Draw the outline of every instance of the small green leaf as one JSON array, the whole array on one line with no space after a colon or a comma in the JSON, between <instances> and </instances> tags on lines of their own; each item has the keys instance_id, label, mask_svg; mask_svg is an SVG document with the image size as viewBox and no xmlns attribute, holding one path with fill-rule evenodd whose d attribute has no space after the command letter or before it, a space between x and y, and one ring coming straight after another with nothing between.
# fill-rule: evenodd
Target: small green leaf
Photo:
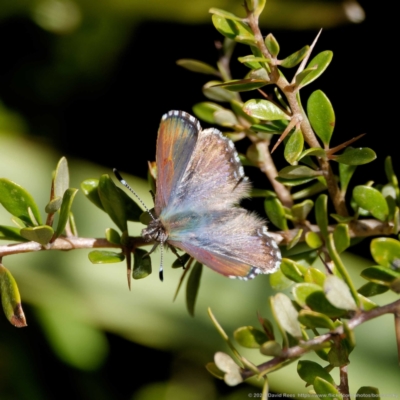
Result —
<instances>
[{"instance_id":1,"label":"small green leaf","mask_svg":"<svg viewBox=\"0 0 400 400\"><path fill-rule=\"evenodd\" d=\"M314 148L309 148L303 151L298 158L299 162L302 158L309 156L314 156L324 158L326 158L326 154L325 150L321 148L313 147Z\"/></svg>"},{"instance_id":2,"label":"small green leaf","mask_svg":"<svg viewBox=\"0 0 400 400\"><path fill-rule=\"evenodd\" d=\"M175 260L172 265L172 268L181 268L185 266L187 262L191 257L189 254L185 253Z\"/></svg>"},{"instance_id":3,"label":"small green leaf","mask_svg":"<svg viewBox=\"0 0 400 400\"><path fill-rule=\"evenodd\" d=\"M281 178L288 179L294 179L311 178L316 177L320 175L320 172L312 169L306 166L302 166L300 165L298 166L288 166L284 168L278 172L278 176Z\"/></svg>"},{"instance_id":4,"label":"small green leaf","mask_svg":"<svg viewBox=\"0 0 400 400\"><path fill-rule=\"evenodd\" d=\"M361 308L365 311L368 311L379 306L378 305L370 299L360 294L358 294L358 297Z\"/></svg>"},{"instance_id":5,"label":"small green leaf","mask_svg":"<svg viewBox=\"0 0 400 400\"><path fill-rule=\"evenodd\" d=\"M287 160L289 164L294 165L298 161L299 157L303 150L304 142L304 138L302 133L300 130L296 130L295 132L291 134L285 145L284 154L285 159Z\"/></svg>"},{"instance_id":6,"label":"small green leaf","mask_svg":"<svg viewBox=\"0 0 400 400\"><path fill-rule=\"evenodd\" d=\"M20 228L18 228L11 226L0 226L0 240L8 240L13 241L24 242L28 239L23 238L20 234Z\"/></svg>"},{"instance_id":7,"label":"small green leaf","mask_svg":"<svg viewBox=\"0 0 400 400\"><path fill-rule=\"evenodd\" d=\"M255 45L256 41L253 34L251 30L247 25L240 21L242 18L237 17L232 14L227 16L229 13L223 12L224 17L220 16L223 14L216 15L215 9L211 9L210 12L214 14L212 17L212 21L216 29L224 36L237 42L246 44L251 45Z\"/></svg>"},{"instance_id":8,"label":"small green leaf","mask_svg":"<svg viewBox=\"0 0 400 400\"><path fill-rule=\"evenodd\" d=\"M332 330L336 327L335 326L331 319L326 316L326 315L312 311L306 310L300 310L298 318L299 322L304 325L308 328L326 328Z\"/></svg>"},{"instance_id":9,"label":"small green leaf","mask_svg":"<svg viewBox=\"0 0 400 400\"><path fill-rule=\"evenodd\" d=\"M28 211L28 213L31 221L34 226L38 226L39 224L31 208L29 206Z\"/></svg>"},{"instance_id":10,"label":"small green leaf","mask_svg":"<svg viewBox=\"0 0 400 400\"><path fill-rule=\"evenodd\" d=\"M390 283L390 290L394 291L396 293L400 293L400 277L398 277Z\"/></svg>"},{"instance_id":11,"label":"small green leaf","mask_svg":"<svg viewBox=\"0 0 400 400\"><path fill-rule=\"evenodd\" d=\"M297 87L301 87L300 85L302 81L304 81L308 76L309 75L317 69L317 67L316 66L312 66L314 67L307 68L298 73L295 78L295 82Z\"/></svg>"},{"instance_id":12,"label":"small green leaf","mask_svg":"<svg viewBox=\"0 0 400 400\"><path fill-rule=\"evenodd\" d=\"M305 240L308 246L313 249L317 249L321 247L323 244L323 242L319 234L315 232L311 231L308 231L305 236Z\"/></svg>"},{"instance_id":13,"label":"small green leaf","mask_svg":"<svg viewBox=\"0 0 400 400\"><path fill-rule=\"evenodd\" d=\"M243 379L240 372L240 368L234 361L230 356L225 353L221 352L217 352L214 356L214 361L217 368L225 373L224 378L225 383L230 386L236 386L244 380Z\"/></svg>"},{"instance_id":14,"label":"small green leaf","mask_svg":"<svg viewBox=\"0 0 400 400\"><path fill-rule=\"evenodd\" d=\"M29 225L33 225L34 223L31 218L28 210L31 209L35 219L41 225L41 218L38 207L30 193L19 185L5 178L0 178L0 202L8 212L22 220Z\"/></svg>"},{"instance_id":15,"label":"small green leaf","mask_svg":"<svg viewBox=\"0 0 400 400\"><path fill-rule=\"evenodd\" d=\"M271 305L272 311L276 321L283 330L287 332L292 336L296 338L301 338L301 330L300 325L298 321L298 312L294 307L289 297L282 293L278 293L271 298Z\"/></svg>"},{"instance_id":16,"label":"small green leaf","mask_svg":"<svg viewBox=\"0 0 400 400\"><path fill-rule=\"evenodd\" d=\"M282 230L287 230L288 228L286 219L284 207L280 201L277 197L267 197L264 202L264 208L270 222Z\"/></svg>"},{"instance_id":17,"label":"small green leaf","mask_svg":"<svg viewBox=\"0 0 400 400\"><path fill-rule=\"evenodd\" d=\"M176 61L176 64L190 71L205 74L220 76L220 74L218 70L210 65L204 62L193 59L181 59Z\"/></svg>"},{"instance_id":18,"label":"small green leaf","mask_svg":"<svg viewBox=\"0 0 400 400\"><path fill-rule=\"evenodd\" d=\"M335 385L320 377L316 377L313 384L314 389L318 396L319 395L323 395L320 397L327 397L331 398L335 400L341 400L344 398L336 388Z\"/></svg>"},{"instance_id":19,"label":"small green leaf","mask_svg":"<svg viewBox=\"0 0 400 400\"><path fill-rule=\"evenodd\" d=\"M61 206L62 202L62 197L55 197L47 204L45 208L45 212L49 214L53 214L58 211Z\"/></svg>"},{"instance_id":20,"label":"small green leaf","mask_svg":"<svg viewBox=\"0 0 400 400\"><path fill-rule=\"evenodd\" d=\"M241 21L244 19L242 18L237 16L232 13L226 11L221 9L215 8L211 8L209 11L209 13L215 15L215 16L219 16L229 20L237 21Z\"/></svg>"},{"instance_id":21,"label":"small green leaf","mask_svg":"<svg viewBox=\"0 0 400 400\"><path fill-rule=\"evenodd\" d=\"M379 391L379 389L374 387L370 387L364 386L362 387L360 387L356 394L356 398L372 398L375 400L380 400Z\"/></svg>"},{"instance_id":22,"label":"small green leaf","mask_svg":"<svg viewBox=\"0 0 400 400\"><path fill-rule=\"evenodd\" d=\"M109 242L117 245L121 244L121 237L119 233L115 230L111 228L107 228L105 234L106 238L108 241Z\"/></svg>"},{"instance_id":23,"label":"small green leaf","mask_svg":"<svg viewBox=\"0 0 400 400\"><path fill-rule=\"evenodd\" d=\"M301 203L295 204L292 208L292 214L294 218L298 221L304 221L306 220L309 213L312 209L314 205L314 201L307 199L309 200L306 200Z\"/></svg>"},{"instance_id":24,"label":"small green leaf","mask_svg":"<svg viewBox=\"0 0 400 400\"><path fill-rule=\"evenodd\" d=\"M233 92L242 92L254 90L262 87L270 83L267 81L259 79L239 79L237 80L232 80L216 85L212 86L215 87L221 87Z\"/></svg>"},{"instance_id":25,"label":"small green leaf","mask_svg":"<svg viewBox=\"0 0 400 400\"><path fill-rule=\"evenodd\" d=\"M309 46L307 45L301 49L292 54L279 62L280 66L284 67L285 68L292 68L301 62L307 54L309 50Z\"/></svg>"},{"instance_id":26,"label":"small green leaf","mask_svg":"<svg viewBox=\"0 0 400 400\"><path fill-rule=\"evenodd\" d=\"M215 123L224 127L234 127L238 125L239 123L235 115L231 110L225 109L226 110L221 110L217 111L214 113Z\"/></svg>"},{"instance_id":27,"label":"small green leaf","mask_svg":"<svg viewBox=\"0 0 400 400\"><path fill-rule=\"evenodd\" d=\"M140 249L135 249L134 256L134 265L133 269L132 274L133 279L142 279L146 277L152 273L152 265L151 258L148 253L147 251Z\"/></svg>"},{"instance_id":28,"label":"small green leaf","mask_svg":"<svg viewBox=\"0 0 400 400\"><path fill-rule=\"evenodd\" d=\"M298 231L297 232L287 244L286 249L289 250L296 246L301 238L303 234L303 229L298 229Z\"/></svg>"},{"instance_id":29,"label":"small green leaf","mask_svg":"<svg viewBox=\"0 0 400 400\"><path fill-rule=\"evenodd\" d=\"M346 193L350 180L354 173L357 167L358 166L343 164L344 163L339 163L339 176L341 188L342 193ZM343 154L346 154L349 150L349 148L346 148Z\"/></svg>"},{"instance_id":30,"label":"small green leaf","mask_svg":"<svg viewBox=\"0 0 400 400\"><path fill-rule=\"evenodd\" d=\"M328 275L325 280L324 285L324 289L325 295L329 302L336 307L340 309L349 310L357 310L358 308L352 296L349 288L345 282L337 276L333 275Z\"/></svg>"},{"instance_id":31,"label":"small green leaf","mask_svg":"<svg viewBox=\"0 0 400 400\"><path fill-rule=\"evenodd\" d=\"M286 289L291 286L294 283L286 277L279 268L278 270L269 276L269 281L272 288L276 291L282 291Z\"/></svg>"},{"instance_id":32,"label":"small green leaf","mask_svg":"<svg viewBox=\"0 0 400 400\"><path fill-rule=\"evenodd\" d=\"M269 340L261 345L260 350L261 354L274 357L278 357L282 355L282 349L279 343L273 340Z\"/></svg>"},{"instance_id":33,"label":"small green leaf","mask_svg":"<svg viewBox=\"0 0 400 400\"><path fill-rule=\"evenodd\" d=\"M195 304L198 292L200 285L201 278L203 266L200 262L196 262L192 268L189 276L186 288L186 303L188 311L191 316L194 316Z\"/></svg>"},{"instance_id":34,"label":"small green leaf","mask_svg":"<svg viewBox=\"0 0 400 400\"><path fill-rule=\"evenodd\" d=\"M312 196L317 194L325 190L326 190L327 186L325 179L323 177L319 177L317 182L312 184L304 189L298 191L292 194L293 201L294 200L298 200Z\"/></svg>"},{"instance_id":35,"label":"small green leaf","mask_svg":"<svg viewBox=\"0 0 400 400\"><path fill-rule=\"evenodd\" d=\"M33 241L34 241L43 245L45 245L49 243L54 234L54 229L47 225L40 225L42 226L30 227L21 229L20 233L22 237L23 237L28 240Z\"/></svg>"},{"instance_id":36,"label":"small green leaf","mask_svg":"<svg viewBox=\"0 0 400 400\"><path fill-rule=\"evenodd\" d=\"M27 326L25 316L21 304L21 299L18 287L16 282L14 278L10 272L0 263L0 291L3 309L6 316L10 323L16 327L23 327Z\"/></svg>"},{"instance_id":37,"label":"small green leaf","mask_svg":"<svg viewBox=\"0 0 400 400\"><path fill-rule=\"evenodd\" d=\"M278 176L278 177L275 178L276 180L286 186L291 187L302 185L309 182L314 179L316 179L316 177L308 178L303 178L293 179L283 178Z\"/></svg>"},{"instance_id":38,"label":"small green leaf","mask_svg":"<svg viewBox=\"0 0 400 400\"><path fill-rule=\"evenodd\" d=\"M246 114L243 110L243 102L236 100L232 100L230 103L233 112L239 120L243 119L251 124L253 124L258 121L258 120Z\"/></svg>"},{"instance_id":39,"label":"small green leaf","mask_svg":"<svg viewBox=\"0 0 400 400\"><path fill-rule=\"evenodd\" d=\"M354 217L349 216L345 217L338 214L332 213L330 215L333 219L339 223L347 224L348 223L354 220Z\"/></svg>"},{"instance_id":40,"label":"small green leaf","mask_svg":"<svg viewBox=\"0 0 400 400\"><path fill-rule=\"evenodd\" d=\"M236 99L237 95L233 92L226 89L222 87L216 86L224 82L218 81L209 81L204 85L202 89L204 96L211 100L221 102L229 102L232 100Z\"/></svg>"},{"instance_id":41,"label":"small green leaf","mask_svg":"<svg viewBox=\"0 0 400 400\"><path fill-rule=\"evenodd\" d=\"M314 283L322 287L326 278L326 276L324 273L317 269L312 267L309 267L304 275L305 282L308 283Z\"/></svg>"},{"instance_id":42,"label":"small green leaf","mask_svg":"<svg viewBox=\"0 0 400 400\"><path fill-rule=\"evenodd\" d=\"M116 186L109 176L106 174L101 176L99 183L98 189L102 205L105 211L110 217L113 221L123 232L127 230L127 218L126 201L124 198L125 193L120 190ZM128 197L129 201L131 199Z\"/></svg>"},{"instance_id":43,"label":"small green leaf","mask_svg":"<svg viewBox=\"0 0 400 400\"><path fill-rule=\"evenodd\" d=\"M102 264L115 263L123 261L125 257L122 253L118 253L110 251L106 251L94 250L96 251L91 251L88 255L90 261L94 264Z\"/></svg>"},{"instance_id":44,"label":"small green leaf","mask_svg":"<svg viewBox=\"0 0 400 400\"><path fill-rule=\"evenodd\" d=\"M287 258L283 258L280 267L280 269L285 276L289 279L293 281L298 283L300 282L304 282L304 273L306 272L306 268L297 263L292 260Z\"/></svg>"},{"instance_id":45,"label":"small green leaf","mask_svg":"<svg viewBox=\"0 0 400 400\"><path fill-rule=\"evenodd\" d=\"M320 229L321 233L325 240L327 240L326 239L328 235L328 225L327 204L328 197L324 194L321 194L317 199L315 205L315 215L317 223Z\"/></svg>"},{"instance_id":46,"label":"small green leaf","mask_svg":"<svg viewBox=\"0 0 400 400\"><path fill-rule=\"evenodd\" d=\"M105 211L100 198L98 190L99 183L99 179L87 179L81 183L81 188L85 196L95 205L102 210Z\"/></svg>"},{"instance_id":47,"label":"small green leaf","mask_svg":"<svg viewBox=\"0 0 400 400\"><path fill-rule=\"evenodd\" d=\"M245 326L247 327L242 327L235 330L234 335L235 340L242 346L248 348L260 348L261 345L268 340L266 334L262 331L251 326Z\"/></svg>"},{"instance_id":48,"label":"small green leaf","mask_svg":"<svg viewBox=\"0 0 400 400\"><path fill-rule=\"evenodd\" d=\"M257 17L261 14L265 6L266 2L266 0L245 0L246 5L249 11L250 11Z\"/></svg>"},{"instance_id":49,"label":"small green leaf","mask_svg":"<svg viewBox=\"0 0 400 400\"><path fill-rule=\"evenodd\" d=\"M28 225L26 223L19 218L14 216L10 218L12 219L11 220L18 228L22 229L20 228L24 228Z\"/></svg>"},{"instance_id":50,"label":"small green leaf","mask_svg":"<svg viewBox=\"0 0 400 400\"><path fill-rule=\"evenodd\" d=\"M331 103L328 98L321 90L317 90L312 93L308 100L307 105L307 113L312 127L317 135L322 141L327 148L330 142L331 137L334 129L335 123L335 116L333 108Z\"/></svg>"},{"instance_id":51,"label":"small green leaf","mask_svg":"<svg viewBox=\"0 0 400 400\"><path fill-rule=\"evenodd\" d=\"M385 267L399 271L400 269L400 243L397 239L381 237L381 238L372 239L370 247L372 256L377 263Z\"/></svg>"},{"instance_id":52,"label":"small green leaf","mask_svg":"<svg viewBox=\"0 0 400 400\"><path fill-rule=\"evenodd\" d=\"M78 190L79 189L70 188L65 191L60 211L60 214L56 230L55 231L55 237L57 237L61 235L64 230L69 219L70 212L72 205L73 200Z\"/></svg>"},{"instance_id":53,"label":"small green leaf","mask_svg":"<svg viewBox=\"0 0 400 400\"><path fill-rule=\"evenodd\" d=\"M295 300L301 307L305 307L306 305L306 300L308 296L317 291L322 293L322 289L321 286L313 283L299 283L294 286L292 292Z\"/></svg>"},{"instance_id":54,"label":"small green leaf","mask_svg":"<svg viewBox=\"0 0 400 400\"><path fill-rule=\"evenodd\" d=\"M269 63L272 61L266 58L253 55L249 55L247 56L240 57L239 56L238 61L242 63L247 63L256 64L258 65L252 65L255 67L252 69L257 69L261 68L259 63Z\"/></svg>"},{"instance_id":55,"label":"small green leaf","mask_svg":"<svg viewBox=\"0 0 400 400\"><path fill-rule=\"evenodd\" d=\"M384 222L387 219L389 211L387 203L385 199L381 193L376 189L369 186L361 185L355 187L353 191L353 197L358 206L368 211L376 218Z\"/></svg>"},{"instance_id":56,"label":"small green leaf","mask_svg":"<svg viewBox=\"0 0 400 400\"><path fill-rule=\"evenodd\" d=\"M328 301L322 291L315 291L308 295L306 299L306 305L312 310L326 315L332 318L337 318L343 316L347 312L334 306Z\"/></svg>"},{"instance_id":57,"label":"small green leaf","mask_svg":"<svg viewBox=\"0 0 400 400\"><path fill-rule=\"evenodd\" d=\"M69 187L69 173L67 159L63 156L59 161L56 168L54 176L54 196L56 197L63 198L63 196L65 192Z\"/></svg>"},{"instance_id":58,"label":"small green leaf","mask_svg":"<svg viewBox=\"0 0 400 400\"><path fill-rule=\"evenodd\" d=\"M219 369L214 362L211 362L207 363L205 367L206 367L207 371L216 378L222 380L224 379L224 372L220 370Z\"/></svg>"},{"instance_id":59,"label":"small green leaf","mask_svg":"<svg viewBox=\"0 0 400 400\"><path fill-rule=\"evenodd\" d=\"M361 276L366 279L374 283L381 285L390 286L391 282L395 281L396 279L400 278L400 272L394 271L385 267L379 266L370 267L365 269L361 272Z\"/></svg>"},{"instance_id":60,"label":"small green leaf","mask_svg":"<svg viewBox=\"0 0 400 400\"><path fill-rule=\"evenodd\" d=\"M344 320L343 322L343 326L344 334L345 338L341 341L341 343L347 350L348 354L350 354L354 349L356 345L355 335L353 330L349 327L348 322Z\"/></svg>"},{"instance_id":61,"label":"small green leaf","mask_svg":"<svg viewBox=\"0 0 400 400\"><path fill-rule=\"evenodd\" d=\"M350 245L350 237L349 228L347 224L337 224L335 228L333 233L333 237L336 249L338 253L340 253L347 249Z\"/></svg>"},{"instance_id":62,"label":"small green leaf","mask_svg":"<svg viewBox=\"0 0 400 400\"><path fill-rule=\"evenodd\" d=\"M283 133L287 126L287 121L285 120L277 120L273 121L269 121L264 124L254 124L249 128L253 131L256 132L260 132L270 134L279 134Z\"/></svg>"},{"instance_id":63,"label":"small green leaf","mask_svg":"<svg viewBox=\"0 0 400 400\"><path fill-rule=\"evenodd\" d=\"M377 295L387 292L389 289L389 287L377 284L372 282L368 282L357 290L360 294L367 297L371 297Z\"/></svg>"},{"instance_id":64,"label":"small green leaf","mask_svg":"<svg viewBox=\"0 0 400 400\"><path fill-rule=\"evenodd\" d=\"M270 121L277 120L287 120L291 118L283 110L273 103L267 100L259 99L251 99L244 104L243 109L247 114L259 119L264 120Z\"/></svg>"},{"instance_id":65,"label":"small green leaf","mask_svg":"<svg viewBox=\"0 0 400 400\"><path fill-rule=\"evenodd\" d=\"M307 66L306 69L310 69L315 68L312 72L305 76L298 85L299 87L303 87L314 81L316 79L323 73L330 63L334 54L330 51L323 51L314 57Z\"/></svg>"},{"instance_id":66,"label":"small green leaf","mask_svg":"<svg viewBox=\"0 0 400 400\"><path fill-rule=\"evenodd\" d=\"M225 109L221 106L215 103L209 102L202 102L194 105L192 109L196 117L206 122L211 124L215 124L214 112L218 111L223 110Z\"/></svg>"},{"instance_id":67,"label":"small green leaf","mask_svg":"<svg viewBox=\"0 0 400 400\"><path fill-rule=\"evenodd\" d=\"M376 153L372 149L368 148L356 148L348 147L342 154L338 155L331 156L331 159L339 163L354 166L366 164L376 159Z\"/></svg>"},{"instance_id":68,"label":"small green leaf","mask_svg":"<svg viewBox=\"0 0 400 400\"><path fill-rule=\"evenodd\" d=\"M274 36L271 33L267 35L265 39L265 44L268 50L273 57L277 57L279 53L280 49L280 48L279 44Z\"/></svg>"},{"instance_id":69,"label":"small green leaf","mask_svg":"<svg viewBox=\"0 0 400 400\"><path fill-rule=\"evenodd\" d=\"M286 250L285 255L295 261L302 264L303 265L309 265L313 264L318 256L318 252L313 249L310 249L308 245L305 243L300 243L292 250L287 251Z\"/></svg>"},{"instance_id":70,"label":"small green leaf","mask_svg":"<svg viewBox=\"0 0 400 400\"><path fill-rule=\"evenodd\" d=\"M297 371L301 379L307 383L308 385L312 385L317 377L321 378L328 382L330 382L333 386L335 383L332 377L322 366L315 362L306 360L302 360L298 362Z\"/></svg>"},{"instance_id":71,"label":"small green leaf","mask_svg":"<svg viewBox=\"0 0 400 400\"><path fill-rule=\"evenodd\" d=\"M398 179L394 171L391 158L390 156L387 156L385 160L385 171L388 182L392 184L396 189L398 194L399 189L398 184Z\"/></svg>"}]
</instances>

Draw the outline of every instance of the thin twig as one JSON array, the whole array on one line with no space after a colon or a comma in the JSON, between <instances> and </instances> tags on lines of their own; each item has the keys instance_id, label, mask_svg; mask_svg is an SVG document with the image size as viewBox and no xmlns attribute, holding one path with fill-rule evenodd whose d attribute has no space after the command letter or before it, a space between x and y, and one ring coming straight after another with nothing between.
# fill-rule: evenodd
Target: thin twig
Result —
<instances>
[{"instance_id":1,"label":"thin twig","mask_svg":"<svg viewBox=\"0 0 400 400\"><path fill-rule=\"evenodd\" d=\"M276 357L269 361L258 366L260 374L266 373L277 369L281 364L286 362L289 360L294 359L314 349L319 347L324 343L339 335L344 335L344 330L342 325L331 332L318 336L283 351L281 356ZM360 313L351 319L348 323L348 326L351 330L365 322L386 314L392 313L393 314L399 313L400 305L400 300L395 301L395 302ZM241 374L244 380L254 375L254 371L242 370Z\"/></svg>"},{"instance_id":2,"label":"thin twig","mask_svg":"<svg viewBox=\"0 0 400 400\"><path fill-rule=\"evenodd\" d=\"M393 234L393 223L383 222L373 219L362 219L364 220L351 221L348 225L350 238L356 238L376 236L382 235L387 236ZM297 228L285 231L274 232L270 232L274 237L275 241L280 245L286 245L291 242L298 233L301 228L303 231L299 241L305 241L305 237L307 232L311 231L319 233L321 228L317 225L311 224L305 224ZM330 225L328 228L328 233L332 233L337 225Z\"/></svg>"},{"instance_id":3,"label":"thin twig","mask_svg":"<svg viewBox=\"0 0 400 400\"><path fill-rule=\"evenodd\" d=\"M341 394L345 396L345 398L349 398L349 391L348 374L348 370L347 365L346 365L339 367L340 375L340 381L339 390Z\"/></svg>"},{"instance_id":4,"label":"thin twig","mask_svg":"<svg viewBox=\"0 0 400 400\"><path fill-rule=\"evenodd\" d=\"M33 241L0 246L0 257L16 254L34 252L48 250L57 250L66 251L76 249L106 248L121 248L122 246L110 242L102 238L91 238L63 237L59 237L52 243L46 245L42 245ZM132 249L150 244L152 243L147 242L141 237L130 237L130 244Z\"/></svg>"}]
</instances>

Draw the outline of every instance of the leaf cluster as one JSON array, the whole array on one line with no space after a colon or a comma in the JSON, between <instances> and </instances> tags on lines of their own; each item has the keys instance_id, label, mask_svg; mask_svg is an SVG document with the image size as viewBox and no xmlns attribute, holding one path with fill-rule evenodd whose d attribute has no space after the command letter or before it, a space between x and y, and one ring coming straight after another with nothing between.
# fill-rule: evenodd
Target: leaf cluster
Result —
<instances>
[{"instance_id":1,"label":"leaf cluster","mask_svg":"<svg viewBox=\"0 0 400 400\"><path fill-rule=\"evenodd\" d=\"M378 184L368 180L364 185L350 186L352 176L357 168L376 159L376 153L370 148L351 146L363 135L359 135L335 147L330 146L336 119L334 109L327 95L317 88L303 104L301 90L317 80L325 71L332 60L333 54L328 49L312 57L312 52L319 34L311 45L307 45L285 58L279 58L280 46L277 40L271 33L263 37L258 26L258 19L266 1L247 0L245 4L246 16L242 18L220 9L211 9L212 21L215 27L225 38L216 68L200 61L185 59L177 61L179 65L193 71L215 76L203 86L203 93L209 101L198 103L192 108L197 117L222 129L233 141L246 140L251 143L246 153L240 155L244 165L260 168L275 190L253 189L253 196L264 198L265 211L271 223L279 230L276 236L284 256L280 270L271 276L271 286L278 291L291 287L291 297L280 292L269 299L274 321L259 317L262 329L250 326L239 328L234 333L235 340L244 347L257 349L271 360L259 366L253 365L237 351L215 318L211 315L215 325L232 350L235 360L223 353L216 353L214 361L208 367L210 372L234 386L250 376L263 377L297 359L306 352L313 351L328 365L324 367L314 362L298 361L298 374L317 394L338 397L349 394L346 367L355 344L354 328L363 322L388 312L398 315L399 301L381 307L370 298L390 290L395 294L399 293L400 272L398 264L400 241L387 236L399 234L399 212L400 200L398 182L389 156L385 161L386 183ZM371 241L371 254L377 265L366 269L360 274L367 282L357 290L340 254L364 238L384 235ZM249 69L243 78L232 78L229 66L233 56L233 48L237 42L247 46L249 54L236 59ZM284 146L284 157L288 165L278 170L271 155L278 145ZM329 372L334 368L340 368L340 384L336 384ZM361 387L358 392L376 396L377 388ZM319 258L324 262L325 270L316 269L313 264ZM241 95L245 91L255 96L244 102ZM273 326L280 332L281 342L275 336ZM398 345L400 347L400 333L395 323ZM268 381L265 377L264 394L268 392Z\"/></svg>"}]
</instances>

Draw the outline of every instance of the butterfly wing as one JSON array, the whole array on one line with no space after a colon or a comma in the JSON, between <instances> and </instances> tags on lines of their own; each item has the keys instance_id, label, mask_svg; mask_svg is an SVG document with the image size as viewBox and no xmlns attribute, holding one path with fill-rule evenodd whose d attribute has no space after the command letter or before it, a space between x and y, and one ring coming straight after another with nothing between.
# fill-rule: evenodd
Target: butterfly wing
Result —
<instances>
[{"instance_id":1,"label":"butterfly wing","mask_svg":"<svg viewBox=\"0 0 400 400\"><path fill-rule=\"evenodd\" d=\"M250 186L245 175L237 153L232 142L221 134L216 128L201 130L197 133L197 140L190 159L186 165L186 169L174 183L174 187L170 191L169 201L162 210L161 215L162 219L168 219L183 210L202 210L206 213L210 210L223 210L239 203L242 198L248 196Z\"/></svg>"},{"instance_id":2,"label":"butterfly wing","mask_svg":"<svg viewBox=\"0 0 400 400\"><path fill-rule=\"evenodd\" d=\"M158 171L157 180L156 211L164 230L168 237L166 242L185 251L200 262L224 275L246 279L254 277L258 273L272 273L278 268L281 257L278 247L267 231L264 222L254 215L237 206L240 200L248 194L250 187L244 175L244 171L233 143L214 128L202 130L197 120L186 113L175 111L171 111L163 117L160 127L157 148L157 165Z\"/></svg>"},{"instance_id":3,"label":"butterfly wing","mask_svg":"<svg viewBox=\"0 0 400 400\"><path fill-rule=\"evenodd\" d=\"M179 213L173 220L169 221L172 227L168 240L168 243L185 251L197 260L225 276L249 279L260 273L273 273L279 268L281 257L279 249L276 243L267 231L263 221L254 215L241 208L233 208L229 210L220 210L211 212L206 215L195 213Z\"/></svg>"},{"instance_id":4,"label":"butterfly wing","mask_svg":"<svg viewBox=\"0 0 400 400\"><path fill-rule=\"evenodd\" d=\"M175 196L175 190L186 170L197 140L197 136L201 129L199 122L193 117L182 111L171 111L162 117L158 133L156 157L157 165L157 190L155 202L155 209L157 217L164 208L170 204L170 198Z\"/></svg>"}]
</instances>

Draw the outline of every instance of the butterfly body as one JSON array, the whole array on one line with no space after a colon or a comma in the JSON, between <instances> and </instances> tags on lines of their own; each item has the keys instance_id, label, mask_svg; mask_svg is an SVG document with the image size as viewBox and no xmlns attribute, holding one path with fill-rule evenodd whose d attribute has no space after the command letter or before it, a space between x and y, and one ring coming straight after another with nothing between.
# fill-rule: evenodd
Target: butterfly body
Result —
<instances>
[{"instance_id":1,"label":"butterfly body","mask_svg":"<svg viewBox=\"0 0 400 400\"><path fill-rule=\"evenodd\" d=\"M187 113L180 111L171 111L163 116L158 133L156 161L157 165L157 173L154 220L141 232L144 238L181 249L203 264L226 276L242 279L249 279L260 273L272 273L279 267L281 257L278 246L268 232L263 220L239 206L240 200L248 196L251 187L248 182L233 143L214 128L202 130L198 121Z\"/></svg>"}]
</instances>

